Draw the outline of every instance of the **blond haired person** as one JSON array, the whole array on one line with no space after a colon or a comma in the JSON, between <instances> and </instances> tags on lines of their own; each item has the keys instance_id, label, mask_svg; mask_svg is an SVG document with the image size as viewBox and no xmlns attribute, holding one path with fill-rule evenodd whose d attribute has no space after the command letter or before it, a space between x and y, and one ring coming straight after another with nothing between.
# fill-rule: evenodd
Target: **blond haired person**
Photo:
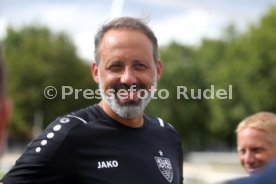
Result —
<instances>
[{"instance_id":1,"label":"blond haired person","mask_svg":"<svg viewBox=\"0 0 276 184\"><path fill-rule=\"evenodd\" d=\"M236 130L237 138L237 149L239 153L240 162L246 171L251 175L256 173L263 169L269 162L276 158L276 114L269 112L259 112L248 117L241 121L238 126Z\"/></svg>"}]
</instances>

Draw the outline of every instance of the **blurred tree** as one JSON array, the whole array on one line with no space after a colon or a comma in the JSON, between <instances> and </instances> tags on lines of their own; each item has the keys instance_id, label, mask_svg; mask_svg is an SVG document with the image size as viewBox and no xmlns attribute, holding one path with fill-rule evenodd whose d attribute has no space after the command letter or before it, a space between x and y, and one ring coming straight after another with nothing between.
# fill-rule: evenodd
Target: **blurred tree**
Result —
<instances>
[{"instance_id":1,"label":"blurred tree","mask_svg":"<svg viewBox=\"0 0 276 184\"><path fill-rule=\"evenodd\" d=\"M184 141L186 147L190 149L196 149L202 146L206 141L208 132L206 130L207 127L205 122L206 116L208 110L205 102L203 99L195 100L191 98L190 89L197 89L205 87L204 81L197 65L194 61L195 51L192 47L181 45L173 41L172 43L160 49L160 55L163 65L163 71L161 79L158 86L158 90L155 95L158 99L152 101L146 111L160 117L174 125L174 126L178 131ZM158 91L162 95L161 90L168 90L169 97L165 99L158 97ZM177 96L178 91L183 91L183 88L187 88L188 99L183 95Z\"/></svg>"},{"instance_id":2,"label":"blurred tree","mask_svg":"<svg viewBox=\"0 0 276 184\"><path fill-rule=\"evenodd\" d=\"M271 8L267 15L261 19L259 24L251 26L245 34L238 34L232 25L227 28L223 39L219 40L204 40L196 55L196 62L199 62L200 70L204 77L206 86L213 84L218 88L225 88L229 85L233 85L233 99L229 100L219 100L217 99L208 101L208 108L210 113L208 116L208 130L211 136L217 139L216 144L223 140L227 146L235 146L235 136L234 131L238 122L250 114L260 111L275 111L276 107L275 92L276 86L275 82L276 78L276 55L274 51L276 47L276 38L275 34L276 28L276 8Z\"/></svg>"},{"instance_id":3,"label":"blurred tree","mask_svg":"<svg viewBox=\"0 0 276 184\"><path fill-rule=\"evenodd\" d=\"M80 92L76 99L74 95L62 99L61 92L63 86L71 86L75 89L97 88L93 83L90 76L90 67L76 56L76 50L71 40L63 33L53 34L45 27L34 25L24 27L17 31L11 27L8 28L6 37L4 41L6 61L7 60L9 92L14 104L13 114L10 125L10 136L20 138L24 137L31 138L32 129L35 115L43 115L43 128L56 117L63 114L88 105L93 103L93 100L85 100ZM44 97L44 89L48 86L54 86L58 92L57 98L51 100Z\"/></svg>"},{"instance_id":4,"label":"blurred tree","mask_svg":"<svg viewBox=\"0 0 276 184\"><path fill-rule=\"evenodd\" d=\"M250 27L247 32L241 34L236 31L234 25L228 26L225 30L223 38L215 40L213 39L203 39L200 47L196 48L179 44L174 42L160 49L160 55L164 67L163 76L159 84L159 89L168 89L170 93L170 97L165 100L160 99L153 102L149 107L147 111L162 117L173 124L181 135L185 147L189 150L220 149L235 148L235 130L237 123L250 114L260 111L275 111L276 107L276 52L274 51L276 47L276 8L271 8L267 14L261 18L259 23ZM176 94L177 86L185 86L189 89L208 89L211 85L215 85L215 89L228 89L232 85L232 99L199 99L197 100L177 99Z\"/></svg>"}]
</instances>

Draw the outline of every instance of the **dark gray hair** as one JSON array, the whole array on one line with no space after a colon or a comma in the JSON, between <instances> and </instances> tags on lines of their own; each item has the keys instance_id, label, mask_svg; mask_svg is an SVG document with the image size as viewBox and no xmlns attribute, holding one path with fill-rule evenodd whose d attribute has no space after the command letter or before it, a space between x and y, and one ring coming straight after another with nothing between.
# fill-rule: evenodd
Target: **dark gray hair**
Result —
<instances>
[{"instance_id":1,"label":"dark gray hair","mask_svg":"<svg viewBox=\"0 0 276 184\"><path fill-rule=\"evenodd\" d=\"M158 59L158 42L156 37L153 32L149 26L147 26L147 22L145 20L136 18L128 17L121 17L112 20L103 25L96 34L94 43L95 47L94 54L96 63L99 64L99 47L104 36L106 32L112 29L123 29L136 30L140 31L145 34L152 43L153 47L153 58L155 63L157 63Z\"/></svg>"}]
</instances>

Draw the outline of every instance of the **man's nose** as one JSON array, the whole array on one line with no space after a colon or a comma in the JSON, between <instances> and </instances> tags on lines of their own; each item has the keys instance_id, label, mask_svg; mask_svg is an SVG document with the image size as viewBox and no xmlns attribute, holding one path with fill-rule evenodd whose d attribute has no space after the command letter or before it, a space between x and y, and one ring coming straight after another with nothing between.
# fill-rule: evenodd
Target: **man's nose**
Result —
<instances>
[{"instance_id":1,"label":"man's nose","mask_svg":"<svg viewBox=\"0 0 276 184\"><path fill-rule=\"evenodd\" d=\"M120 81L120 82L124 84L128 84L130 85L136 83L137 81L134 71L129 67L126 67L124 71L121 76Z\"/></svg>"},{"instance_id":2,"label":"man's nose","mask_svg":"<svg viewBox=\"0 0 276 184\"><path fill-rule=\"evenodd\" d=\"M251 151L247 151L243 157L244 157L244 159L245 163L250 164L254 162L255 161L255 157L254 153L250 152Z\"/></svg>"}]
</instances>

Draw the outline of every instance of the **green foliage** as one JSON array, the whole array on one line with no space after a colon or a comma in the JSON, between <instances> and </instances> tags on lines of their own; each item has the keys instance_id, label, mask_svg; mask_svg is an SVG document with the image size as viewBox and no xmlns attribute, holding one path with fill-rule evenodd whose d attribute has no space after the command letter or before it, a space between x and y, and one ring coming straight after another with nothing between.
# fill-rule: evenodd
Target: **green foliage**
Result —
<instances>
[{"instance_id":1,"label":"green foliage","mask_svg":"<svg viewBox=\"0 0 276 184\"><path fill-rule=\"evenodd\" d=\"M64 33L55 34L51 33L47 28L41 26L33 25L24 27L17 31L10 26L7 31L7 36L4 41L6 61L7 61L9 94L13 101L13 114L10 125L10 136L29 137L31 132L30 132L33 125L34 114L37 112L42 112L44 119L44 127L56 117L62 115L71 111L88 105L94 103L79 96L80 99L74 99L74 95L64 99L61 98L61 86L71 86L76 89L95 88L90 77L90 67L78 58L76 54L75 48L71 40ZM50 100L44 97L44 89L48 86L52 86L56 87L59 93L55 99Z\"/></svg>"},{"instance_id":2,"label":"green foliage","mask_svg":"<svg viewBox=\"0 0 276 184\"><path fill-rule=\"evenodd\" d=\"M230 148L235 146L235 129L237 125L242 119L251 114L261 111L275 111L276 107L276 54L275 50L276 46L276 8L271 8L267 15L262 18L258 25L252 25L246 33L240 34L236 32L233 24L227 27L223 38L219 40L203 39L200 48L194 48L176 43L172 43L160 50L160 54L164 67L163 77L160 82L159 88L165 88L169 90L171 95L168 100L157 100L148 108L148 112L158 115L170 122L175 126L183 140L184 147L188 150L193 150ZM186 86L190 89L203 89L210 88L210 85L214 85L216 89L228 89L231 84L233 89L232 99L206 99L194 100L180 99L178 101L174 95L176 92L176 86Z\"/></svg>"}]
</instances>

